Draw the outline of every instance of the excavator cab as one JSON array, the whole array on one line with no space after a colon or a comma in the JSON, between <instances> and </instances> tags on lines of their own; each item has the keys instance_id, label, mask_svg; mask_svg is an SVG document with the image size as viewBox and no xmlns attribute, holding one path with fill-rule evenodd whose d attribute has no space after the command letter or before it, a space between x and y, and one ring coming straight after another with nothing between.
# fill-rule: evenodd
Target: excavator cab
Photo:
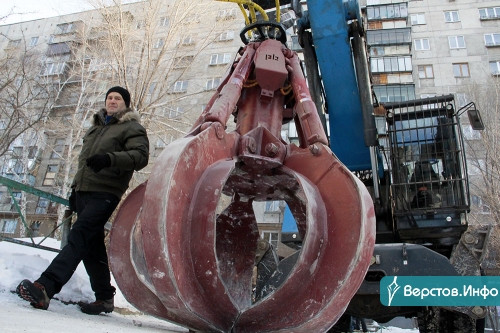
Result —
<instances>
[{"instance_id":1,"label":"excavator cab","mask_svg":"<svg viewBox=\"0 0 500 333\"><path fill-rule=\"evenodd\" d=\"M394 198L392 210L396 231L401 240L406 242L427 243L447 247L457 243L462 233L467 227L465 213L469 211L468 183L459 116L455 110L453 95L404 102L383 104L387 111L387 120L391 158L390 172L392 176L391 193Z\"/></svg>"}]
</instances>

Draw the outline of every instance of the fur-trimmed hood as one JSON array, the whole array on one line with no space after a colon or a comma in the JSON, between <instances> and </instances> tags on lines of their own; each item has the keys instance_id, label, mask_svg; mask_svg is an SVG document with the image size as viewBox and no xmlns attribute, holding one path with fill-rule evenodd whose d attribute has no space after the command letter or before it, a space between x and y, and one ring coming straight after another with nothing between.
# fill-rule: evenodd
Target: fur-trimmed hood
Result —
<instances>
[{"instance_id":1,"label":"fur-trimmed hood","mask_svg":"<svg viewBox=\"0 0 500 333\"><path fill-rule=\"evenodd\" d=\"M135 121L139 123L140 123L140 114L136 111L130 108L128 108L123 111L119 112L112 116L116 119L117 124L118 123L122 123L130 121ZM105 108L102 108L98 113L94 114L93 123L93 125L100 125L104 124L107 112Z\"/></svg>"}]
</instances>

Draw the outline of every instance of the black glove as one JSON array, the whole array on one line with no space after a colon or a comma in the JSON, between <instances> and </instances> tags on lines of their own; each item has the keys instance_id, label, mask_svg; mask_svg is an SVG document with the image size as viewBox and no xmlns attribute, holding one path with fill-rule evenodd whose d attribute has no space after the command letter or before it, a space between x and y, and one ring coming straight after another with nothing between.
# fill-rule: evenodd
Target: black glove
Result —
<instances>
[{"instance_id":1,"label":"black glove","mask_svg":"<svg viewBox=\"0 0 500 333\"><path fill-rule=\"evenodd\" d=\"M69 203L69 210L73 211L71 212L76 212L76 194L75 189L72 189L72 191L68 199Z\"/></svg>"},{"instance_id":2,"label":"black glove","mask_svg":"<svg viewBox=\"0 0 500 333\"><path fill-rule=\"evenodd\" d=\"M85 160L88 167L90 167L93 171L97 173L98 172L104 168L111 166L111 161L110 157L106 154L96 154Z\"/></svg>"}]
</instances>

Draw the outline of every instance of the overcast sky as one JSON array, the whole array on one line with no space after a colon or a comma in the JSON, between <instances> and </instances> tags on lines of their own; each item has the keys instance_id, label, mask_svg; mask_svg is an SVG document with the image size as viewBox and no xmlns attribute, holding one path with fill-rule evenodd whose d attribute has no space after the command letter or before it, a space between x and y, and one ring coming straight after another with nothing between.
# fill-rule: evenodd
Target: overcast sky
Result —
<instances>
[{"instance_id":1,"label":"overcast sky","mask_svg":"<svg viewBox=\"0 0 500 333\"><path fill-rule=\"evenodd\" d=\"M17 22L68 14L92 8L85 0L1 0L0 11L0 17L5 19L0 20L0 24L16 23Z\"/></svg>"},{"instance_id":2,"label":"overcast sky","mask_svg":"<svg viewBox=\"0 0 500 333\"><path fill-rule=\"evenodd\" d=\"M0 25L42 18L57 16L88 10L93 8L87 0L0 0ZM139 0L122 0L123 3L138 1Z\"/></svg>"}]
</instances>

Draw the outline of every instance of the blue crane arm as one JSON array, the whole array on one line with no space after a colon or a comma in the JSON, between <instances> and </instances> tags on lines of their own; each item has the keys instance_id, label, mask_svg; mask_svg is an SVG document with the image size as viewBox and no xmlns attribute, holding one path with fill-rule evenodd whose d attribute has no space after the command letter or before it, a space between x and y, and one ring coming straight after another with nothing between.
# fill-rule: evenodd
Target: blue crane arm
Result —
<instances>
[{"instance_id":1,"label":"blue crane arm","mask_svg":"<svg viewBox=\"0 0 500 333\"><path fill-rule=\"evenodd\" d=\"M330 145L332 150L343 163L352 171L371 170L370 152L364 140L364 128L362 107L355 68L353 64L353 53L351 47L348 22L349 16L355 16L359 11L357 1L327 0L320 1L308 1L309 18L319 67L325 91L328 109L330 132Z\"/></svg>"}]
</instances>

